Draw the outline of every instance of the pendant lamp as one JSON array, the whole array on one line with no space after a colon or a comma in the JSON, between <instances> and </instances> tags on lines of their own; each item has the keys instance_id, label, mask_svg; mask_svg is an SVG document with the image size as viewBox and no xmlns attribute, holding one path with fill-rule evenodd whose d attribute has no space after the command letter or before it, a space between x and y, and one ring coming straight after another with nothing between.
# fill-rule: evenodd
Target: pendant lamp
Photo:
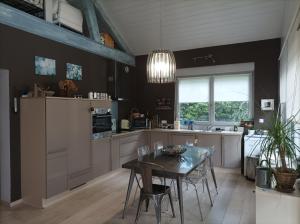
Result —
<instances>
[{"instance_id":1,"label":"pendant lamp","mask_svg":"<svg viewBox=\"0 0 300 224\"><path fill-rule=\"evenodd\" d=\"M147 65L147 81L150 83L168 83L175 82L176 63L174 55L172 51L164 49L156 49L158 50L154 50L148 54ZM161 17L162 19L161 11L161 7L160 8L160 31L161 37L162 35L162 26ZM161 42L162 37L160 39L160 46L162 41ZM160 1L160 6L162 5Z\"/></svg>"}]
</instances>

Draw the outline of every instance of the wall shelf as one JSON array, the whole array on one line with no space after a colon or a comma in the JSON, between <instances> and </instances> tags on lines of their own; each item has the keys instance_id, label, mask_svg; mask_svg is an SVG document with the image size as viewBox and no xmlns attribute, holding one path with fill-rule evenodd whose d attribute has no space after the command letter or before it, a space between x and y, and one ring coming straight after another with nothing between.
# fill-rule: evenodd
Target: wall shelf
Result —
<instances>
[{"instance_id":1,"label":"wall shelf","mask_svg":"<svg viewBox=\"0 0 300 224\"><path fill-rule=\"evenodd\" d=\"M110 48L100 44L92 40L77 33L70 31L41 19L19 10L2 3L0 3L0 23L17 29L37 35L44 38L48 39L85 51L110 59L129 65L135 66L135 57L119 50Z\"/></svg>"}]
</instances>

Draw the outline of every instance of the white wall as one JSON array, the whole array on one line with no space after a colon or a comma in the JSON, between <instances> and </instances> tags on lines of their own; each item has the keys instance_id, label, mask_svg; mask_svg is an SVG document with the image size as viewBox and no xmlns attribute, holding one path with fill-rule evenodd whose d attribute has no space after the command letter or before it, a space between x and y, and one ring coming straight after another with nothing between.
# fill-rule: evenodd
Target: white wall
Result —
<instances>
[{"instance_id":1,"label":"white wall","mask_svg":"<svg viewBox=\"0 0 300 224\"><path fill-rule=\"evenodd\" d=\"M298 11L300 0L290 0L286 2L285 14L283 23L282 42L282 50L280 60L280 100L285 113L287 118L291 116L296 114L300 109L300 31L296 31L300 23L300 15ZM298 116L299 123L300 121L300 113Z\"/></svg>"},{"instance_id":2,"label":"white wall","mask_svg":"<svg viewBox=\"0 0 300 224\"><path fill-rule=\"evenodd\" d=\"M9 114L10 110L9 99L9 74L7 70L0 69L0 163L1 185L1 200L10 203L11 201L11 194L10 161L10 125Z\"/></svg>"}]
</instances>

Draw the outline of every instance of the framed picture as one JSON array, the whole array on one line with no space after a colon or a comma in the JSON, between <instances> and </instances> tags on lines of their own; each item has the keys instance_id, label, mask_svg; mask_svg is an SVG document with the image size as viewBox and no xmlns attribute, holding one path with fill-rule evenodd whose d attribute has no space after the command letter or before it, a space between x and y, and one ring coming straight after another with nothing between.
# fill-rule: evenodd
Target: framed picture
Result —
<instances>
[{"instance_id":1,"label":"framed picture","mask_svg":"<svg viewBox=\"0 0 300 224\"><path fill-rule=\"evenodd\" d=\"M66 78L70 80L82 80L82 66L69 63L67 63L67 69Z\"/></svg>"},{"instance_id":2,"label":"framed picture","mask_svg":"<svg viewBox=\"0 0 300 224\"><path fill-rule=\"evenodd\" d=\"M35 56L35 74L37 75L52 76L56 75L56 61L53 59L46 58L38 56Z\"/></svg>"},{"instance_id":3,"label":"framed picture","mask_svg":"<svg viewBox=\"0 0 300 224\"><path fill-rule=\"evenodd\" d=\"M266 111L273 111L274 109L274 99L261 99L261 110Z\"/></svg>"}]
</instances>

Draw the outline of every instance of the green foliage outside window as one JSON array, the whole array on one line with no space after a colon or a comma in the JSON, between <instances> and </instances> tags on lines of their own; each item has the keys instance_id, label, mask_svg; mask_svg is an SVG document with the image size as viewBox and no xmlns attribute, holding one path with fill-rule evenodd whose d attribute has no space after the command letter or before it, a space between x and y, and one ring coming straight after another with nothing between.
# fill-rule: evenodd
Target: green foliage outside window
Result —
<instances>
[{"instance_id":1,"label":"green foliage outside window","mask_svg":"<svg viewBox=\"0 0 300 224\"><path fill-rule=\"evenodd\" d=\"M203 121L207 121L209 120L208 103L209 102L204 102L202 103L180 103L180 120Z\"/></svg>"},{"instance_id":2,"label":"green foliage outside window","mask_svg":"<svg viewBox=\"0 0 300 224\"><path fill-rule=\"evenodd\" d=\"M247 101L228 101L226 102L215 102L215 119L216 121L235 122L239 122L242 120L248 120L249 118L249 105Z\"/></svg>"},{"instance_id":3,"label":"green foliage outside window","mask_svg":"<svg viewBox=\"0 0 300 224\"><path fill-rule=\"evenodd\" d=\"M215 120L217 121L234 122L238 122L242 120L246 120L249 119L249 103L246 101L228 101L226 102L215 102ZM209 105L207 101L202 103L180 103L180 120L185 121L189 120L194 121L209 121Z\"/></svg>"}]
</instances>

